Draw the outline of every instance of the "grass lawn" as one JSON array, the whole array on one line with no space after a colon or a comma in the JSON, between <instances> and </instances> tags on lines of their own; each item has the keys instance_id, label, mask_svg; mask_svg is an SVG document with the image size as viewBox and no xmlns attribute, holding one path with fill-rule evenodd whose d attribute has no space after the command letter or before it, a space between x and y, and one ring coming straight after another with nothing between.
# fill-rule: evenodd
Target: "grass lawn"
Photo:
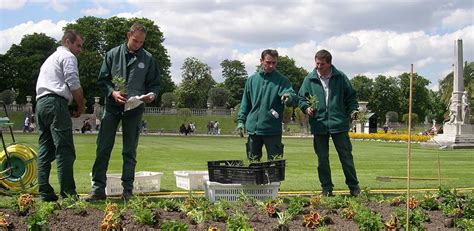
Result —
<instances>
[{"instance_id":1,"label":"grass lawn","mask_svg":"<svg viewBox=\"0 0 474 231\"><path fill-rule=\"evenodd\" d=\"M164 136L142 135L139 142L136 171L155 171L164 173L161 182L161 191L184 191L175 186L174 170L207 170L207 160L245 159L245 138L234 137ZM376 181L376 176L392 176L401 177L406 176L407 143L394 143L353 140L353 151L358 177L362 188L367 187L371 189L397 189L406 187L406 180L393 180L389 182ZM423 177L436 178L438 174L437 161L439 155L441 162L441 177L453 179L442 180L442 185L452 188L474 187L474 150L449 150L427 149L422 147L418 144L413 144L412 148L411 177ZM281 191L310 191L321 190L317 176L317 159L312 147L312 138L284 138L286 166L286 179L282 182ZM75 177L78 192L87 193L90 189L90 173L95 157L96 141L96 134L78 134L74 136L76 148ZM343 173L334 148L332 142L330 151L332 174L335 190L346 190ZM116 144L111 157L108 173L121 173L122 159L121 155L122 143L121 137L117 135ZM37 148L37 134L20 134L14 134L17 141ZM419 180L411 182L411 188L438 188L438 181L424 181ZM58 191L58 186L55 165L50 178L54 188ZM7 143L11 142L11 138L7 133L5 137Z\"/></svg>"}]
</instances>

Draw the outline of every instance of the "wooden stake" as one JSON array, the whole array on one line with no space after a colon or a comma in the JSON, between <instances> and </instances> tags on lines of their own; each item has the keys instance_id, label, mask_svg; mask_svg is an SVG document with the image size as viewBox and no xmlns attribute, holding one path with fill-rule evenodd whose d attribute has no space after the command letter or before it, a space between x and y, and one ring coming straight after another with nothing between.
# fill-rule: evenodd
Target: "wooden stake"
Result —
<instances>
[{"instance_id":1,"label":"wooden stake","mask_svg":"<svg viewBox=\"0 0 474 231\"><path fill-rule=\"evenodd\" d=\"M411 175L410 171L411 149L411 142L412 134L411 136L412 118L412 108L413 86L413 64L411 64L409 87L409 105L408 126L408 142L407 163L407 195L406 200L408 201L410 197L410 179ZM406 203L406 230L410 230L409 228L410 220L409 222L410 212L409 204L410 203Z\"/></svg>"}]
</instances>

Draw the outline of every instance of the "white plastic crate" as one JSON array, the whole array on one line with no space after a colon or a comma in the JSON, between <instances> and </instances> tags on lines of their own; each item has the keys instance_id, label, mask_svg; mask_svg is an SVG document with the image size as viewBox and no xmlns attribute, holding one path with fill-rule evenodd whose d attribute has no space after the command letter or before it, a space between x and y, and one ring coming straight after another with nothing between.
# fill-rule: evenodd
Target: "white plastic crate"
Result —
<instances>
[{"instance_id":1,"label":"white plastic crate","mask_svg":"<svg viewBox=\"0 0 474 231\"><path fill-rule=\"evenodd\" d=\"M278 196L280 182L273 182L269 184L262 185L248 184L243 185L241 184L223 184L206 180L203 184L205 191L206 198L212 202L222 199L229 201L237 201L242 193L244 193L248 196L255 199L263 201L267 198L274 199Z\"/></svg>"},{"instance_id":2,"label":"white plastic crate","mask_svg":"<svg viewBox=\"0 0 474 231\"><path fill-rule=\"evenodd\" d=\"M183 189L190 190L203 190L203 179L208 179L208 171L174 171L174 174L176 178L176 186Z\"/></svg>"},{"instance_id":3,"label":"white plastic crate","mask_svg":"<svg viewBox=\"0 0 474 231\"><path fill-rule=\"evenodd\" d=\"M153 172L141 171L135 173L135 178L133 186L133 192L135 193L156 192L160 191L160 187L162 172ZM107 179L105 191L107 195L122 195L123 189L121 178L121 172L116 174L107 174Z\"/></svg>"}]
</instances>

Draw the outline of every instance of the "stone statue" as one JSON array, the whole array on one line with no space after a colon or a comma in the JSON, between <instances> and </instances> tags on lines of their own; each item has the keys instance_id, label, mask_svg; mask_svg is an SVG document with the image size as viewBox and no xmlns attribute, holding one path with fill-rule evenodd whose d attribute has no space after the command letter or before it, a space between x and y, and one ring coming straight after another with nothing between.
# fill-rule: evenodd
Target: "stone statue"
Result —
<instances>
[{"instance_id":1,"label":"stone statue","mask_svg":"<svg viewBox=\"0 0 474 231\"><path fill-rule=\"evenodd\" d=\"M457 105L454 101L454 99L452 96L448 105L447 110L449 110L449 121L446 123L450 124L454 123L454 122L456 118L457 109Z\"/></svg>"},{"instance_id":2,"label":"stone statue","mask_svg":"<svg viewBox=\"0 0 474 231\"><path fill-rule=\"evenodd\" d=\"M470 104L469 104L467 91L464 91L462 97L462 101L463 115L462 119L464 124L469 124L470 116Z\"/></svg>"}]
</instances>

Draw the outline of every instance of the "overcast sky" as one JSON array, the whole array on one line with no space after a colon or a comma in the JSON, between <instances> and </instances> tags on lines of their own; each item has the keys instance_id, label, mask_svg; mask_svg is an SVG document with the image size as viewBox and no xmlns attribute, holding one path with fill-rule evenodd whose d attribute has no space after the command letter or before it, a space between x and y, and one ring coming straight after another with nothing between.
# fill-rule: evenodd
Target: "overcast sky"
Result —
<instances>
[{"instance_id":1,"label":"overcast sky","mask_svg":"<svg viewBox=\"0 0 474 231\"><path fill-rule=\"evenodd\" d=\"M436 90L439 81L451 71L454 55L454 41L459 38L463 40L465 61L474 61L474 0L333 0L306 1L302 0L276 0L270 1L248 0L141 0L116 1L110 0L81 1L39 0L34 1L16 0L0 0L0 54L4 54L13 44L18 44L24 35L36 32L40 32L59 40L62 34L62 27L84 16L93 16L107 18L112 16L129 17L145 17L152 20L159 26L165 37L164 45L168 52L172 63L171 72L174 83L181 83L181 67L185 57L194 57L211 66L214 79L218 82L223 82L219 63L225 59L236 59L245 63L248 73L253 73L259 61L261 50L268 48L277 49L281 55L287 55L295 60L297 65L309 71L314 68L314 53L320 49L328 49L333 55L333 64L347 74L349 78L361 74L374 78L379 75L396 76L410 70L410 64L414 63L414 71L431 81L430 87Z\"/></svg>"}]
</instances>

